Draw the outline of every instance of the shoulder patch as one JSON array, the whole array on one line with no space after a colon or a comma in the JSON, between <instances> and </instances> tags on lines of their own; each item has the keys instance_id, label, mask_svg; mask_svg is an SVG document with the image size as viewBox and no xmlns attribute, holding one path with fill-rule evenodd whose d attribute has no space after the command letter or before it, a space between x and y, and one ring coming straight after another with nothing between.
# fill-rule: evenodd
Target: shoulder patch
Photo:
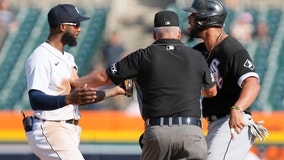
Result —
<instances>
[{"instance_id":1,"label":"shoulder patch","mask_svg":"<svg viewBox=\"0 0 284 160\"><path fill-rule=\"evenodd\" d=\"M248 68L252 70L256 67L255 66L252 61L251 61L248 59L247 59L244 64L244 67Z\"/></svg>"}]
</instances>

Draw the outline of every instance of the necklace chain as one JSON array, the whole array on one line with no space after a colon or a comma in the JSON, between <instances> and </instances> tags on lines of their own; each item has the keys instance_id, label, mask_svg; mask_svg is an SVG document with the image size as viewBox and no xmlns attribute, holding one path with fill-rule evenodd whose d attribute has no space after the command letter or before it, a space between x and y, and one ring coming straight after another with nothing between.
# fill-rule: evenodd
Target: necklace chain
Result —
<instances>
[{"instance_id":1,"label":"necklace chain","mask_svg":"<svg viewBox=\"0 0 284 160\"><path fill-rule=\"evenodd\" d=\"M45 41L49 44L53 47L54 47L54 45L51 41L47 40Z\"/></svg>"},{"instance_id":2,"label":"necklace chain","mask_svg":"<svg viewBox=\"0 0 284 160\"><path fill-rule=\"evenodd\" d=\"M222 31L218 36L215 41L213 45L210 50L209 50L207 54L208 54L207 58L205 59L208 60L209 59L213 50L216 46L217 45L220 38L223 34L225 32Z\"/></svg>"}]
</instances>

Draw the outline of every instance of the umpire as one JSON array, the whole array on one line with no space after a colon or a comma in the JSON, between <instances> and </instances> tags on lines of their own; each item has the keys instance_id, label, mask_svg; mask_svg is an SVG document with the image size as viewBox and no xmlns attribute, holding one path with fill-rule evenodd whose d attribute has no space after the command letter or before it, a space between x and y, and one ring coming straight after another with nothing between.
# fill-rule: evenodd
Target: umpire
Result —
<instances>
[{"instance_id":1,"label":"umpire","mask_svg":"<svg viewBox=\"0 0 284 160\"><path fill-rule=\"evenodd\" d=\"M155 14L154 23L153 38L156 39L154 43L146 48L137 50L124 58L120 61L101 71L95 71L77 80L75 80L71 83L79 87L86 83L90 86L95 87L102 85L113 83L117 85L126 79L135 77L140 109L145 123L145 129L142 141L143 145L142 151L141 160L147 160L152 159L159 160L186 159L202 160L206 159L207 153L207 148L204 136L201 127L201 107L200 103L201 93L206 97L211 97L216 95L216 90L214 78L212 76L205 59L202 54L186 46L180 41L181 35L181 31L179 25L179 19L176 13L171 11L161 11Z\"/></svg>"}]
</instances>

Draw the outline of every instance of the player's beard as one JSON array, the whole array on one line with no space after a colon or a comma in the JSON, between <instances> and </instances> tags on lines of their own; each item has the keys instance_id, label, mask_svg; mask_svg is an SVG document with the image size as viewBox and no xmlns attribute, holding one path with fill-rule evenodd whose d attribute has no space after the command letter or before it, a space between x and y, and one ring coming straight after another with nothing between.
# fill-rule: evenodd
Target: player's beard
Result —
<instances>
[{"instance_id":1,"label":"player's beard","mask_svg":"<svg viewBox=\"0 0 284 160\"><path fill-rule=\"evenodd\" d=\"M77 45L77 41L75 36L69 32L68 31L65 33L64 34L61 39L61 40L63 44L67 44L68 46L72 47Z\"/></svg>"},{"instance_id":2,"label":"player's beard","mask_svg":"<svg viewBox=\"0 0 284 160\"><path fill-rule=\"evenodd\" d=\"M203 31L201 30L203 29L198 28L192 29L193 28L189 29L188 28L189 37L188 42L192 42L194 39L195 38L199 38L198 34Z\"/></svg>"}]
</instances>

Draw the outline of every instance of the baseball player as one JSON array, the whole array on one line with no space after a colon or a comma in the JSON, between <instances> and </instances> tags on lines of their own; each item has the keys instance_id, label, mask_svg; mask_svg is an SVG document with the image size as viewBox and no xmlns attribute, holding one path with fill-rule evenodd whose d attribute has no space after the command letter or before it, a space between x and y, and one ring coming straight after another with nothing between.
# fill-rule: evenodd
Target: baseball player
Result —
<instances>
[{"instance_id":1,"label":"baseball player","mask_svg":"<svg viewBox=\"0 0 284 160\"><path fill-rule=\"evenodd\" d=\"M184 10L191 13L187 19L190 26L188 30L190 38L200 38L204 41L193 47L202 52L206 58L217 84L218 91L216 96L212 98L205 98L202 100L203 112L203 116L209 121L208 132L206 140L208 147L208 160L242 160L245 156L256 138L251 134L249 125L253 123L250 106L254 101L258 95L260 90L260 82L258 74L255 69L255 66L249 54L241 44L234 38L224 32L224 24L227 13L227 9L221 0L194 0L192 4L189 8L185 8Z\"/></svg>"},{"instance_id":2,"label":"baseball player","mask_svg":"<svg viewBox=\"0 0 284 160\"><path fill-rule=\"evenodd\" d=\"M78 124L80 116L78 105L82 105L96 102L115 95L125 93L122 89L118 87L104 91L96 91L86 85L80 88L74 89L70 86L70 79L74 79L78 78L77 71L77 66L74 61L74 58L71 54L64 51L64 45L76 46L77 42L76 39L79 35L80 30L80 22L89 19L89 17L80 16L78 9L74 6L70 4L59 4L51 9L48 14L48 21L50 28L48 39L35 49L26 62L26 67L27 87L31 106L34 112L31 125L24 128L32 128L25 132L29 143L34 153L42 160L74 160L80 160L84 159L78 148L80 139L81 128Z\"/></svg>"},{"instance_id":3,"label":"baseball player","mask_svg":"<svg viewBox=\"0 0 284 160\"><path fill-rule=\"evenodd\" d=\"M181 35L181 31L179 27L179 19L177 14L172 11L161 11L155 14L153 35L156 42L145 48L137 50L111 66L103 70L93 72L75 81L70 82L75 86L81 86L86 83L91 86L97 87L98 84L108 84L112 83L117 84L128 78L135 78L140 109L146 125L142 141L143 145L141 160L160 159L166 160L179 159L189 159L204 160L207 156L207 148L201 126L201 108L200 104L201 90L204 89L202 94L206 97L213 97L216 93L216 87L214 79L202 54L186 46L180 41Z\"/></svg>"}]
</instances>

